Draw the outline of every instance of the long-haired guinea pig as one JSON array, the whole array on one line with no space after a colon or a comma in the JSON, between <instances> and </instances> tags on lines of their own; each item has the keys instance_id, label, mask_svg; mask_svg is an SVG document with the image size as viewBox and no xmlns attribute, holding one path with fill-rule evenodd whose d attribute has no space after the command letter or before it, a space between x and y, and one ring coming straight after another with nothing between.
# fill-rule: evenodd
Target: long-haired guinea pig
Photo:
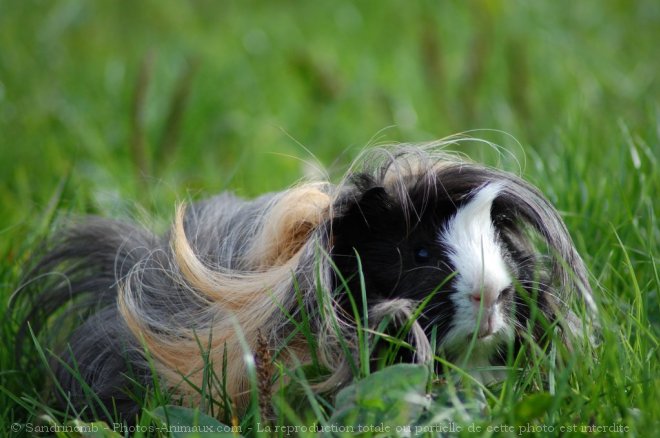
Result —
<instances>
[{"instance_id":1,"label":"long-haired guinea pig","mask_svg":"<svg viewBox=\"0 0 660 438\"><path fill-rule=\"evenodd\" d=\"M446 155L433 147L400 146L367 151L351 168L341 184L309 183L247 201L228 193L178 208L170 232L161 237L133 224L94 217L75 222L54 239L50 249L28 276L26 289L37 290L35 304L21 335L45 328L59 340L59 357L53 361L54 373L69 407L79 410L99 402L126 419L134 417L140 408L129 394L136 383L149 388L155 378L185 404L198 403L208 361L225 385L226 396L240 409L247 406L249 390L245 345L253 349L264 340L284 366L309 362L313 356L328 372L325 388L349 383L358 353L358 326L373 334L376 328L394 333L406 326L405 340L412 349L402 360L426 363L436 354L471 368L503 363L507 348L518 348L525 338L540 341L548 325L535 323L541 313L563 340L584 328L567 303L582 303L587 313L596 311L585 267L557 211L538 190L514 175ZM75 328L61 322L74 312ZM46 323L46 316L55 313L60 317ZM298 329L304 319L309 332Z\"/></svg>"}]
</instances>

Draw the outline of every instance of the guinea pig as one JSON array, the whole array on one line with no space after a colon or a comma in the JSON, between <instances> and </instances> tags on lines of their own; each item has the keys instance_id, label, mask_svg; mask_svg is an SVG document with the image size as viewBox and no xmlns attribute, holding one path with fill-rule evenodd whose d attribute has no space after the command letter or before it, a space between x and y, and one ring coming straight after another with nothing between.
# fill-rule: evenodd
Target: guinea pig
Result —
<instances>
[{"instance_id":1,"label":"guinea pig","mask_svg":"<svg viewBox=\"0 0 660 438\"><path fill-rule=\"evenodd\" d=\"M545 331L535 312L556 326L565 342L585 329L569 305L581 302L589 314L596 311L586 269L558 212L538 190L515 175L449 155L432 146L405 145L369 150L355 162L341 183L312 182L247 201L227 192L177 209L170 232L160 237L135 224L95 217L75 221L53 238L50 249L29 273L20 294L35 299L18 337L47 328L59 352L52 364L62 403L78 412L103 407L130 421L139 411L139 404L131 394L135 385L150 387L156 377L160 385L185 404L199 404L207 362L224 383L225 396L243 411L249 400L246 346L253 350L262 338L285 367L317 360L329 373L318 388L337 388L353 379L353 363L358 362L359 329L371 334L385 326L392 333L406 326L405 340L412 348L396 360L426 363L436 354L465 366L468 370L503 362L507 348L519 348L525 338L540 341ZM303 320L309 332L298 329Z\"/></svg>"}]
</instances>

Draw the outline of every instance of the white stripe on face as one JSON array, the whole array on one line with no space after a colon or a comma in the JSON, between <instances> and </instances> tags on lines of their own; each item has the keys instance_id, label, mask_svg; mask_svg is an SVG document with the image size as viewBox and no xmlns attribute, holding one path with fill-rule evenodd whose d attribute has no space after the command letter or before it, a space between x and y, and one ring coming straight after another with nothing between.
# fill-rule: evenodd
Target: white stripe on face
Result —
<instances>
[{"instance_id":1,"label":"white stripe on face","mask_svg":"<svg viewBox=\"0 0 660 438\"><path fill-rule=\"evenodd\" d=\"M511 285L512 281L491 218L492 203L502 188L497 184L488 184L479 189L470 201L460 207L456 213L439 233L439 241L447 250L449 261L456 272L454 287L451 298L456 310L446 341L450 343L470 335L481 327L482 333L491 334L500 331L505 323L498 297L502 291Z\"/></svg>"}]
</instances>

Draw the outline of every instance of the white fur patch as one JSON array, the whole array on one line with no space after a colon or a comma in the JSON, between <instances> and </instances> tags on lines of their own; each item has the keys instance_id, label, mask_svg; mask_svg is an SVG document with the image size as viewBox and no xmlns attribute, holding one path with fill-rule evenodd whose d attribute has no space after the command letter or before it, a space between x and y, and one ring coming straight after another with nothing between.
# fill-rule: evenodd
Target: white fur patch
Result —
<instances>
[{"instance_id":1,"label":"white fur patch","mask_svg":"<svg viewBox=\"0 0 660 438\"><path fill-rule=\"evenodd\" d=\"M447 348L458 342L462 344L490 318L491 333L501 335L505 333L506 324L501 305L497 300L501 292L511 285L512 281L496 233L491 217L492 204L501 189L499 184L488 184L479 189L471 200L462 206L439 233L439 241L447 250L450 263L456 272L455 289L450 296L457 312L453 316L452 324L444 343ZM492 340L487 337L480 342L490 345Z\"/></svg>"}]
</instances>

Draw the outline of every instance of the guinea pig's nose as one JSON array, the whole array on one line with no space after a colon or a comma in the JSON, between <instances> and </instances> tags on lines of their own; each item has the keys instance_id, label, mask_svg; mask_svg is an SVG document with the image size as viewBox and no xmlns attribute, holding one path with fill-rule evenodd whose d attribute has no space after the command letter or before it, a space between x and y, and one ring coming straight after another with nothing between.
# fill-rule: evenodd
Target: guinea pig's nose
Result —
<instances>
[{"instance_id":1,"label":"guinea pig's nose","mask_svg":"<svg viewBox=\"0 0 660 438\"><path fill-rule=\"evenodd\" d=\"M495 329L495 315L496 311L495 306L496 299L492 295L482 291L478 292L475 292L469 295L469 299L473 303L477 315L477 319L479 326L477 330L477 334L478 338L483 338L494 333Z\"/></svg>"}]
</instances>

